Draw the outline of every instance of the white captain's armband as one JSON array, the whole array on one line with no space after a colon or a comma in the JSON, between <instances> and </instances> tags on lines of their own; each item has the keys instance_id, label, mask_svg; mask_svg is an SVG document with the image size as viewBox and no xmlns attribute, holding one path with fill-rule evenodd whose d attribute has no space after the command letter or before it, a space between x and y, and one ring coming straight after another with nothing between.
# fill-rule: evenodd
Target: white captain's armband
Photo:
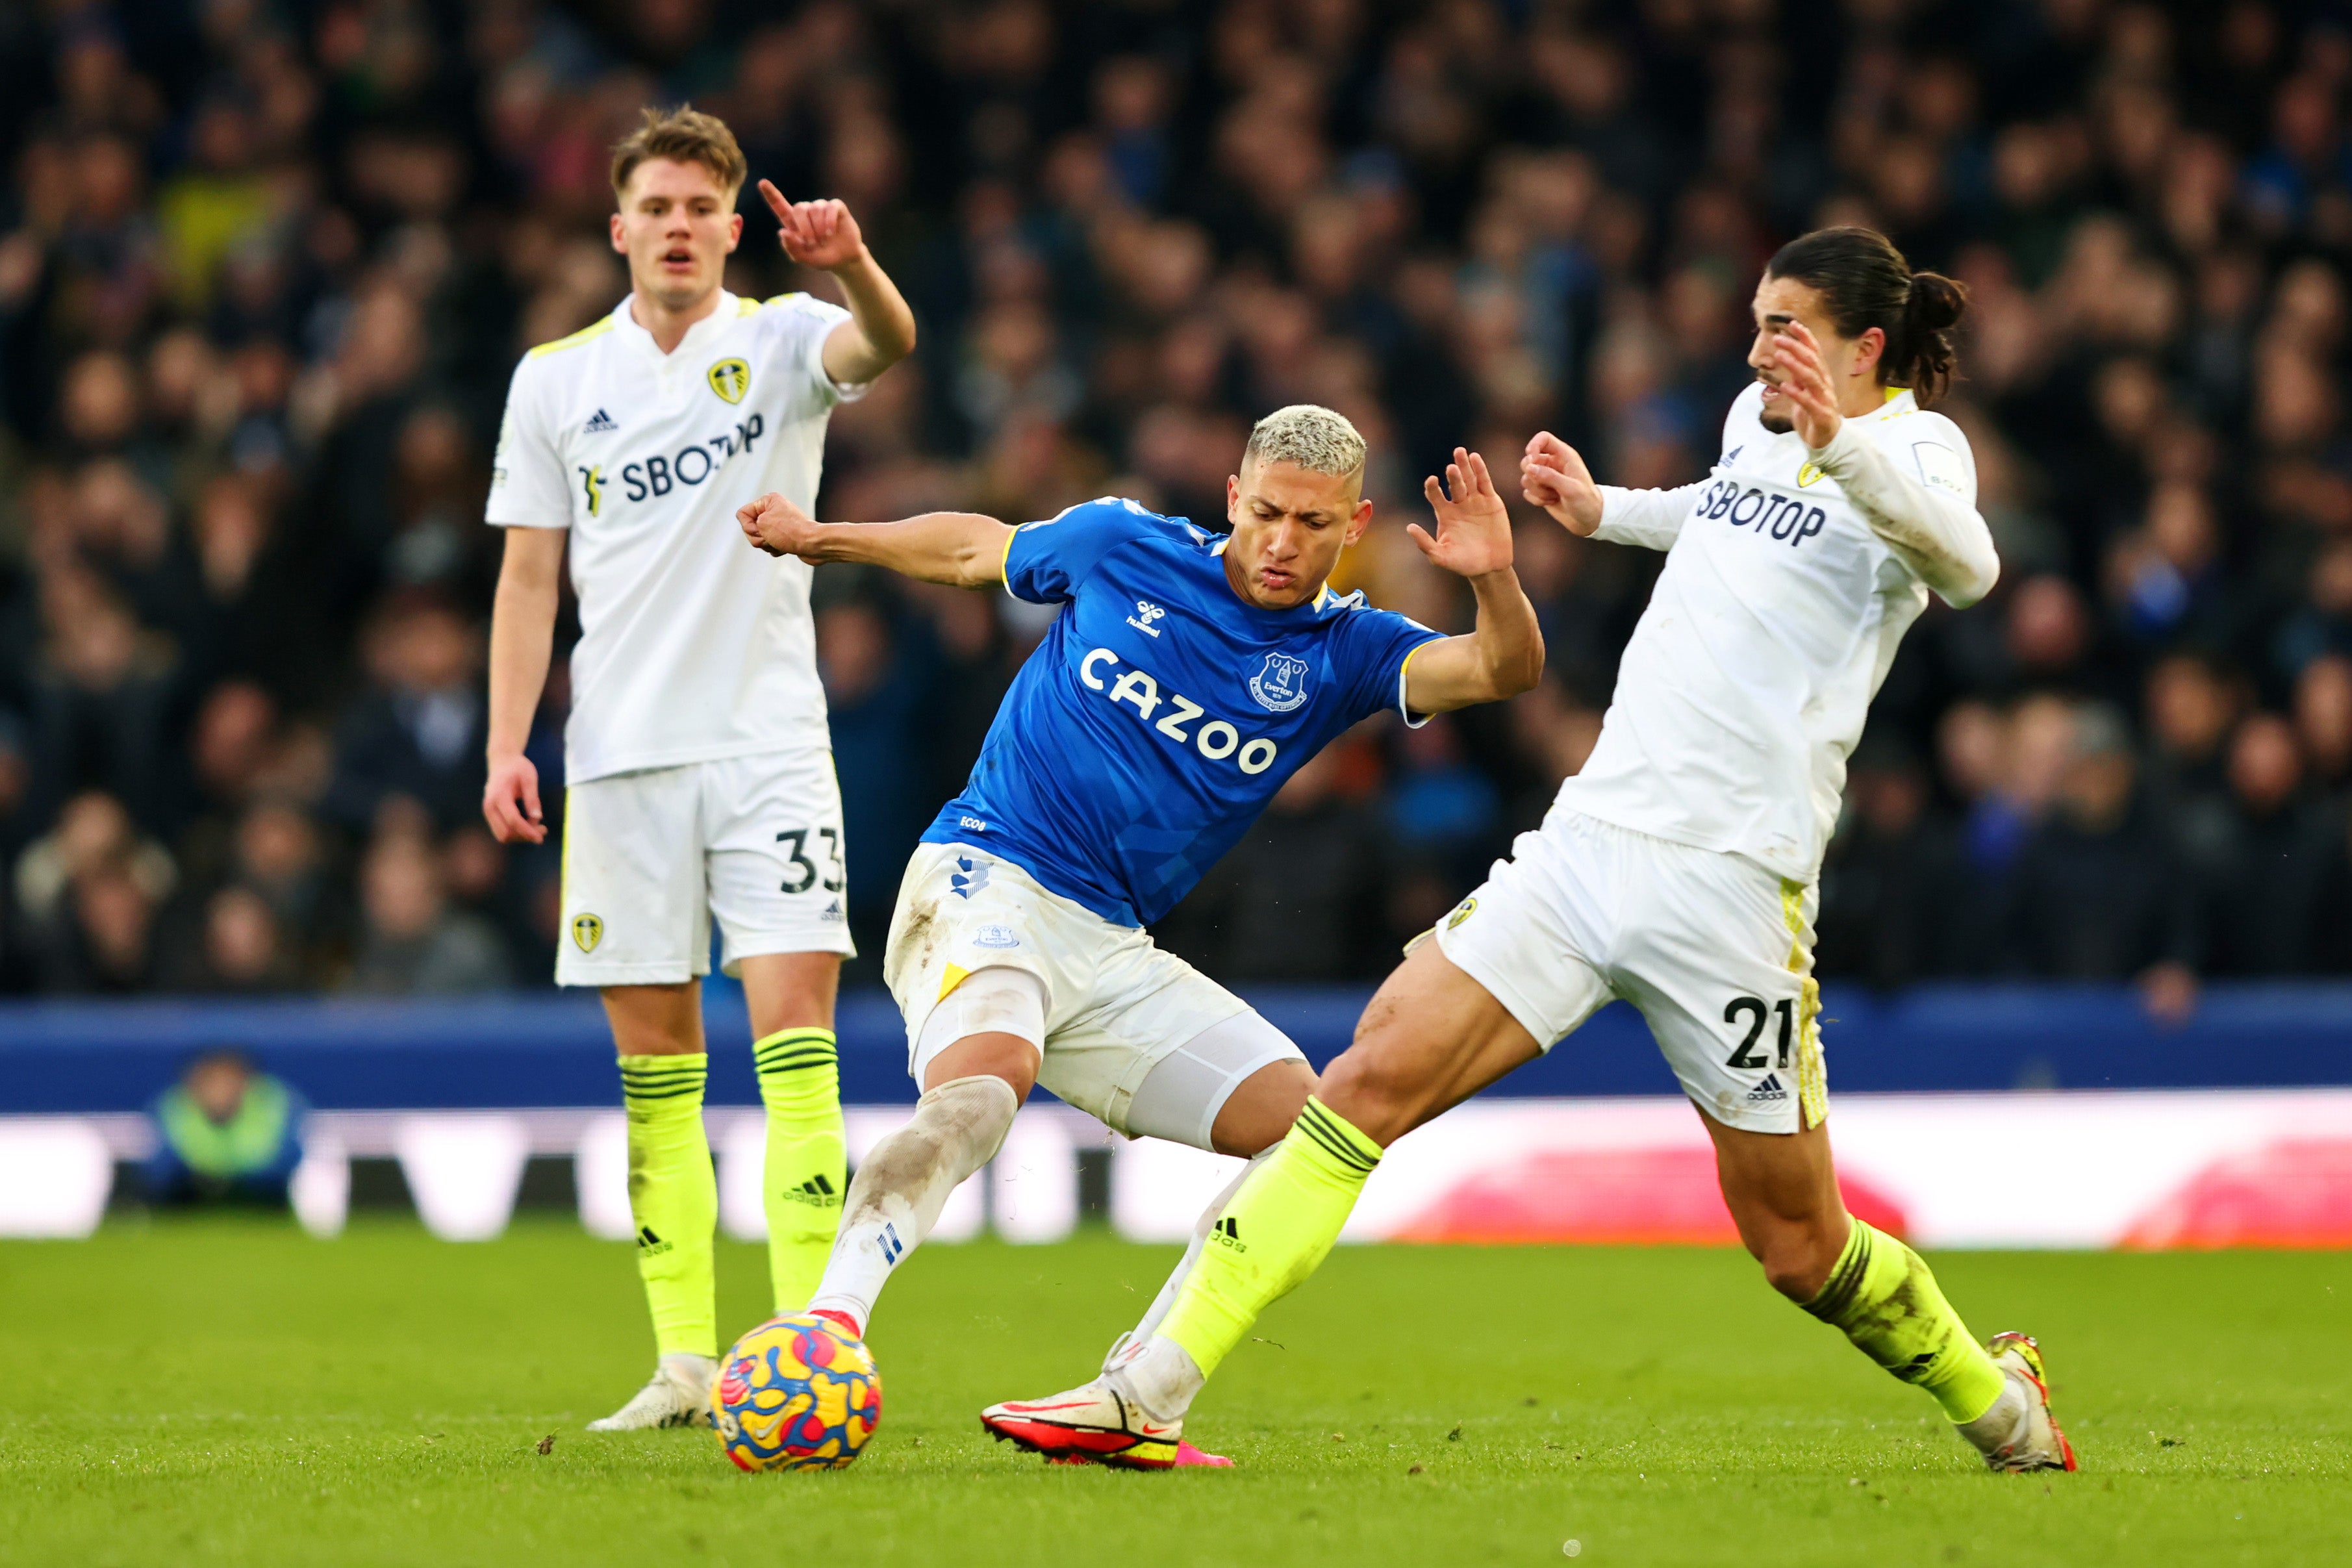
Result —
<instances>
[{"instance_id":1,"label":"white captain's armband","mask_svg":"<svg viewBox=\"0 0 2352 1568\"><path fill-rule=\"evenodd\" d=\"M1941 443L1923 441L1913 443L1913 449L1922 479L1927 485L1965 498L1967 493L1967 478L1965 466L1958 453Z\"/></svg>"}]
</instances>

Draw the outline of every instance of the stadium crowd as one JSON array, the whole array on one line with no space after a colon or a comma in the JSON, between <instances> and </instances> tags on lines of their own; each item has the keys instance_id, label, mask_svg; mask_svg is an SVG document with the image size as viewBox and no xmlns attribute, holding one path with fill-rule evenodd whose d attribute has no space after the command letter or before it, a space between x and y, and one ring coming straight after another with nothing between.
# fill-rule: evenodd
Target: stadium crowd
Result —
<instances>
[{"instance_id":1,"label":"stadium crowd","mask_svg":"<svg viewBox=\"0 0 2352 1568\"><path fill-rule=\"evenodd\" d=\"M497 847L482 827L483 641L499 539L479 521L499 414L515 357L609 310L625 279L604 237L606 149L646 102L691 100L732 122L758 176L847 202L922 321L918 355L833 419L824 514L868 520L949 505L1026 520L1109 492L1213 524L1250 420L1286 402L1330 404L1368 434L1379 520L1342 582L1439 627L1466 626L1466 599L1402 540L1421 479L1461 440L1507 469L1531 431L1559 429L1614 483L1672 486L1702 475L1745 370L1747 295L1778 241L1825 222L1869 222L1972 291L1959 384L1944 405L1969 434L2005 576L1983 607L1929 610L1879 696L1823 879L1821 969L1888 986L1940 975L2144 980L2162 1005L2185 1005L2197 977L2352 971L2352 439L2342 381L2352 342L2352 26L2329 6L2047 0L26 0L0 22L0 988L44 993L447 993L549 983L557 852ZM1551 663L1537 693L1412 729L1371 723L1309 765L1160 935L1234 981L1370 979L1467 888L1585 757L1658 557L1576 540L1532 511L1519 517L1519 570L1543 614ZM1032 605L826 570L818 580L820 656L848 816L853 920L869 980L905 853L967 769L1012 669L1042 630ZM786 264L755 212L730 286L757 295L827 284ZM555 778L564 700L560 661L532 755Z\"/></svg>"}]
</instances>

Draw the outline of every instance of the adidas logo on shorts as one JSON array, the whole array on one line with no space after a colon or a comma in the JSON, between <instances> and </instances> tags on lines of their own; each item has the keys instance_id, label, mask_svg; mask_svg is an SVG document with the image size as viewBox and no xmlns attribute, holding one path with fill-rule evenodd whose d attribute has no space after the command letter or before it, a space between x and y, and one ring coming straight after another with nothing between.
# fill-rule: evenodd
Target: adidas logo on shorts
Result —
<instances>
[{"instance_id":1,"label":"adidas logo on shorts","mask_svg":"<svg viewBox=\"0 0 2352 1568\"><path fill-rule=\"evenodd\" d=\"M1744 1097L1749 1101L1763 1101L1784 1100L1788 1098L1787 1092L1778 1080L1777 1073L1768 1073L1766 1077Z\"/></svg>"}]
</instances>

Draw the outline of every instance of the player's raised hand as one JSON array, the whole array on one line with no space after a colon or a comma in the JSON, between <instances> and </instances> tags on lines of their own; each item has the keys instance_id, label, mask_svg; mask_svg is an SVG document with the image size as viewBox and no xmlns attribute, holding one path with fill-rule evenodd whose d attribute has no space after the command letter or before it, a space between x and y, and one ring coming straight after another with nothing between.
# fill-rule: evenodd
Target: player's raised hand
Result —
<instances>
[{"instance_id":1,"label":"player's raised hand","mask_svg":"<svg viewBox=\"0 0 2352 1568\"><path fill-rule=\"evenodd\" d=\"M1811 450L1825 448L1836 437L1843 419L1815 337L1801 321L1791 321L1775 337L1774 358L1783 374L1778 388L1790 402L1793 426Z\"/></svg>"},{"instance_id":2,"label":"player's raised hand","mask_svg":"<svg viewBox=\"0 0 2352 1568\"><path fill-rule=\"evenodd\" d=\"M765 552L774 556L803 555L814 549L821 525L788 499L777 492L771 492L738 510L738 521L749 542Z\"/></svg>"},{"instance_id":3,"label":"player's raised hand","mask_svg":"<svg viewBox=\"0 0 2352 1568\"><path fill-rule=\"evenodd\" d=\"M1416 523L1407 525L1407 532L1424 555L1440 567L1465 577L1478 577L1510 567L1514 556L1509 516L1481 456L1457 447L1443 484L1435 475L1425 479L1424 489L1436 526L1434 535Z\"/></svg>"},{"instance_id":4,"label":"player's raised hand","mask_svg":"<svg viewBox=\"0 0 2352 1568\"><path fill-rule=\"evenodd\" d=\"M493 836L499 843L543 843L546 836L535 764L519 752L491 761L483 800L483 815Z\"/></svg>"},{"instance_id":5,"label":"player's raised hand","mask_svg":"<svg viewBox=\"0 0 2352 1568\"><path fill-rule=\"evenodd\" d=\"M1602 499L1584 460L1575 449L1551 432L1542 431L1531 437L1519 463L1523 495L1528 503L1541 508L1573 533L1587 537L1598 528L1602 517Z\"/></svg>"},{"instance_id":6,"label":"player's raised hand","mask_svg":"<svg viewBox=\"0 0 2352 1568\"><path fill-rule=\"evenodd\" d=\"M856 259L865 250L861 229L843 201L831 199L797 203L788 202L772 182L762 178L758 190L777 218L779 241L785 253L794 261L824 270L834 270Z\"/></svg>"}]
</instances>

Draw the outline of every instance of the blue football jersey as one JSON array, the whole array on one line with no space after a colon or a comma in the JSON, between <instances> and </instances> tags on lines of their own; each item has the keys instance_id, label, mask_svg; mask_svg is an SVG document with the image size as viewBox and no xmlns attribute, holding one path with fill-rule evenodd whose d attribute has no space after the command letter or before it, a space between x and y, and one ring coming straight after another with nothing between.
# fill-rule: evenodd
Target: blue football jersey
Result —
<instances>
[{"instance_id":1,"label":"blue football jersey","mask_svg":"<svg viewBox=\"0 0 2352 1568\"><path fill-rule=\"evenodd\" d=\"M1015 531L1007 547L1004 581L1016 597L1065 606L1008 689L965 791L943 808L923 838L987 847L1054 891L1118 924L1143 925L1164 916L1240 837L1291 773L1328 742L1367 716L1402 702L1404 664L1412 651L1441 634L1327 588L1310 604L1267 611L1241 600L1224 576L1223 539L1125 500L1101 499Z\"/></svg>"}]
</instances>

